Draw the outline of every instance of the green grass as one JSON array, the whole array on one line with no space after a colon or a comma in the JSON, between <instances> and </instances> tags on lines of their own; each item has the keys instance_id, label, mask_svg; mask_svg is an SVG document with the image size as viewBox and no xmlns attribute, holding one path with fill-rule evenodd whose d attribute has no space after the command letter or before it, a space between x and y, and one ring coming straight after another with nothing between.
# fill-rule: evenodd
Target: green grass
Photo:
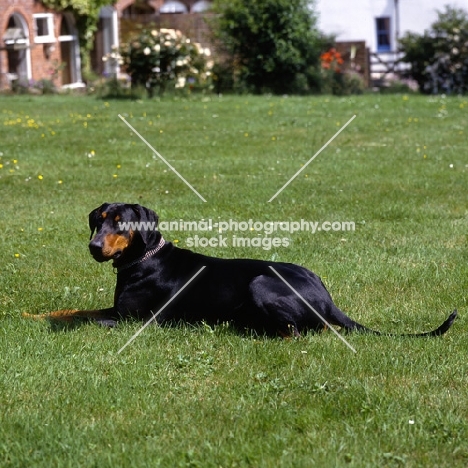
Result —
<instances>
[{"instance_id":1,"label":"green grass","mask_svg":"<svg viewBox=\"0 0 468 468\"><path fill-rule=\"evenodd\" d=\"M7 467L144 467L273 467L346 466L465 467L468 462L468 376L466 326L468 279L468 181L468 99L414 96L367 96L347 98L315 97L308 98L222 97L107 102L86 97L0 97L0 237L0 465ZM106 200L139 203L158 211L161 221L182 220L335 221L355 221L355 232L277 233L273 236L289 238L289 248L197 248L200 252L223 257L252 257L300 263L321 276L339 307L361 323L380 330L407 333L436 328L455 307L461 316L443 339L415 339L349 335L345 337L357 350L356 356L331 332L290 340L242 336L225 327L148 328L120 356L117 352L141 325L128 322L111 331L89 323L68 328L22 319L22 311L39 313L62 308L99 308L111 305L115 280L111 265L99 265L88 255L87 213ZM118 119L120 113L208 200L205 204ZM266 201L354 115L358 116L271 204ZM165 231L164 236L184 247L192 233Z\"/></svg>"}]
</instances>

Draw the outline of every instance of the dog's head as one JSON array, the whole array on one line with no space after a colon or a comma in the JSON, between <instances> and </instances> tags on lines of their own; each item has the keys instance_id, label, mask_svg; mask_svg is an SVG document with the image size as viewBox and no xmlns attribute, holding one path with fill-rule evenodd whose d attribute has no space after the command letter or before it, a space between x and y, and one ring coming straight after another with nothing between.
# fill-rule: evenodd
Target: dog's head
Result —
<instances>
[{"instance_id":1,"label":"dog's head","mask_svg":"<svg viewBox=\"0 0 468 468\"><path fill-rule=\"evenodd\" d=\"M158 217L155 212L137 204L105 203L89 213L89 225L91 232L89 247L91 253L95 260L102 262L113 260L115 266L134 260L145 253L145 251L155 247L162 236L157 229Z\"/></svg>"}]
</instances>

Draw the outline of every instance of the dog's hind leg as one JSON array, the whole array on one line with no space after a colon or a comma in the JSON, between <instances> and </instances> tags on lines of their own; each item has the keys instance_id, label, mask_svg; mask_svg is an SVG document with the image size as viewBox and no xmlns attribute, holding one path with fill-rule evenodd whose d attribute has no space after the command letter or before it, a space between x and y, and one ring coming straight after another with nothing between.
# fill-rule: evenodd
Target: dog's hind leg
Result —
<instances>
[{"instance_id":1,"label":"dog's hind leg","mask_svg":"<svg viewBox=\"0 0 468 468\"><path fill-rule=\"evenodd\" d=\"M257 276L251 283L249 287L251 295L251 299L255 308L255 317L251 319L256 321L255 328L260 329L271 335L278 335L284 338L289 337L299 337L302 327L302 319L301 308L296 297L286 285L281 280L266 276Z\"/></svg>"}]
</instances>

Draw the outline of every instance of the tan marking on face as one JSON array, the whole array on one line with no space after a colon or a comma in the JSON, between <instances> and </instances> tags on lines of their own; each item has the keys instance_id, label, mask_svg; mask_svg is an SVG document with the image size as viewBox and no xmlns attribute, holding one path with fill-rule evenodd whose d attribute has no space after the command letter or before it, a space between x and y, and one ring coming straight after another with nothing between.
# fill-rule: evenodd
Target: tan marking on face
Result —
<instances>
[{"instance_id":1,"label":"tan marking on face","mask_svg":"<svg viewBox=\"0 0 468 468\"><path fill-rule=\"evenodd\" d=\"M103 212L101 215L101 216L104 220L107 216L107 212Z\"/></svg>"},{"instance_id":2,"label":"tan marking on face","mask_svg":"<svg viewBox=\"0 0 468 468\"><path fill-rule=\"evenodd\" d=\"M121 217L120 215L116 215L114 219L115 223L116 222L120 221Z\"/></svg>"},{"instance_id":3,"label":"tan marking on face","mask_svg":"<svg viewBox=\"0 0 468 468\"><path fill-rule=\"evenodd\" d=\"M108 234L104 239L104 244L102 250L102 254L106 257L112 258L116 252L125 250L130 244L131 240L131 236L127 237L123 235L115 234Z\"/></svg>"}]
</instances>

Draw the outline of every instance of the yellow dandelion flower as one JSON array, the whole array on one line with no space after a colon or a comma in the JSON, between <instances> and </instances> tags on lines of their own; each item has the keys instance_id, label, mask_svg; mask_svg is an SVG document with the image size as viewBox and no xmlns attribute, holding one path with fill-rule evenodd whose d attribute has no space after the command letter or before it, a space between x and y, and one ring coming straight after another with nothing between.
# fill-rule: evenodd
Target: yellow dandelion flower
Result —
<instances>
[{"instance_id":1,"label":"yellow dandelion flower","mask_svg":"<svg viewBox=\"0 0 468 468\"><path fill-rule=\"evenodd\" d=\"M113 174L113 178L117 178L119 176L117 174Z\"/></svg>"},{"instance_id":2,"label":"yellow dandelion flower","mask_svg":"<svg viewBox=\"0 0 468 468\"><path fill-rule=\"evenodd\" d=\"M44 228L40 227L39 226L38 231L43 231L43 229Z\"/></svg>"},{"instance_id":3,"label":"yellow dandelion flower","mask_svg":"<svg viewBox=\"0 0 468 468\"><path fill-rule=\"evenodd\" d=\"M38 175L38 179L41 180L43 180L43 176L42 175Z\"/></svg>"},{"instance_id":4,"label":"yellow dandelion flower","mask_svg":"<svg viewBox=\"0 0 468 468\"><path fill-rule=\"evenodd\" d=\"M14 256L15 258L19 258L20 256L20 254L19 253L15 253Z\"/></svg>"},{"instance_id":5,"label":"yellow dandelion flower","mask_svg":"<svg viewBox=\"0 0 468 468\"><path fill-rule=\"evenodd\" d=\"M15 159L11 162L13 162L13 164L17 164L18 161Z\"/></svg>"},{"instance_id":6,"label":"yellow dandelion flower","mask_svg":"<svg viewBox=\"0 0 468 468\"><path fill-rule=\"evenodd\" d=\"M121 165L119 164L118 163L116 167L118 168L116 169L119 169L121 168Z\"/></svg>"},{"instance_id":7,"label":"yellow dandelion flower","mask_svg":"<svg viewBox=\"0 0 468 468\"><path fill-rule=\"evenodd\" d=\"M59 181L56 183L61 184L64 182L62 180L57 180Z\"/></svg>"}]
</instances>

